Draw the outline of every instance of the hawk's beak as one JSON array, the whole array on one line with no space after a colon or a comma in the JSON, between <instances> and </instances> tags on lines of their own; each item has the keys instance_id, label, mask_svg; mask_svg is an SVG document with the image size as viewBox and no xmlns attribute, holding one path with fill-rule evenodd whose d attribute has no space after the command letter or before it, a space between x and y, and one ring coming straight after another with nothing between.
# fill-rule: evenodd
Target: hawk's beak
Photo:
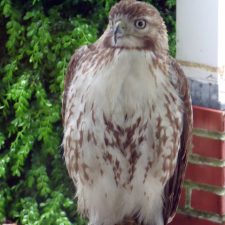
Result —
<instances>
[{"instance_id":1,"label":"hawk's beak","mask_svg":"<svg viewBox=\"0 0 225 225\"><path fill-rule=\"evenodd\" d=\"M119 38L123 36L125 32L126 27L124 22L120 20L115 24L113 32L114 38L114 42L116 45L118 38Z\"/></svg>"}]
</instances>

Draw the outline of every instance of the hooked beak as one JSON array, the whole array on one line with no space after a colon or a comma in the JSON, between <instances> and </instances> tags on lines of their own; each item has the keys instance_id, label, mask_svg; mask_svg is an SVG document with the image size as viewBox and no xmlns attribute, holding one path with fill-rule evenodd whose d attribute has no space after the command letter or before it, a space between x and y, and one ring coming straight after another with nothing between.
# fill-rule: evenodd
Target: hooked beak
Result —
<instances>
[{"instance_id":1,"label":"hooked beak","mask_svg":"<svg viewBox=\"0 0 225 225\"><path fill-rule=\"evenodd\" d=\"M125 31L125 26L124 22L120 20L120 21L117 22L114 27L113 32L114 42L116 45L118 38L120 38L124 35Z\"/></svg>"}]
</instances>

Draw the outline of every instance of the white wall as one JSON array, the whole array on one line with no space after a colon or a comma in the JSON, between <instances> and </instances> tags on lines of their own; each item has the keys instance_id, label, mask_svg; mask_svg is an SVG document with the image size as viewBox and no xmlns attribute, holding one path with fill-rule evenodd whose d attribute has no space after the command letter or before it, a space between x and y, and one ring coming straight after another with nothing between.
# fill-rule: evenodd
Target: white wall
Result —
<instances>
[{"instance_id":1,"label":"white wall","mask_svg":"<svg viewBox=\"0 0 225 225\"><path fill-rule=\"evenodd\" d=\"M177 0L177 53L176 57L180 62L185 73L191 81L193 90L192 89L193 98L199 98L197 102L206 101L202 104L207 106L207 101L218 101L218 104L223 103L225 108L225 0ZM204 86L201 91L202 83ZM209 95L208 99L204 96ZM206 90L210 88L213 90ZM197 92L198 96L195 96ZM213 95L213 98L209 97ZM209 105L215 105L210 103Z\"/></svg>"},{"instance_id":2,"label":"white wall","mask_svg":"<svg viewBox=\"0 0 225 225\"><path fill-rule=\"evenodd\" d=\"M218 23L218 16L219 0L177 0L177 50L177 58L185 61L196 62L213 66L218 66L218 48L219 44Z\"/></svg>"}]
</instances>

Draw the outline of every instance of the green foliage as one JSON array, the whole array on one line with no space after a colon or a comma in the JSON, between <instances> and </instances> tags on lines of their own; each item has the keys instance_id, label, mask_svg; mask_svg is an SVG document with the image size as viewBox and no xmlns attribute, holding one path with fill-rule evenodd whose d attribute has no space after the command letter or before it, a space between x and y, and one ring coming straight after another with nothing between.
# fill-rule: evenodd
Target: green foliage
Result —
<instances>
[{"instance_id":1,"label":"green foliage","mask_svg":"<svg viewBox=\"0 0 225 225\"><path fill-rule=\"evenodd\" d=\"M85 223L76 213L76 205L73 200L75 191L66 171L61 147L62 135L61 116L60 112L61 104L61 94L63 90L63 79L68 62L75 48L95 41L96 39L106 27L108 11L115 2L114 0L87 0L83 1L73 0L58 1L38 0L29 1L7 0L0 0L0 118L0 223L7 219L18 222L18 224L47 225L63 225L76 224L81 225ZM171 53L175 54L175 0L151 0L150 2L159 9L167 24L170 34L170 45Z\"/></svg>"}]
</instances>

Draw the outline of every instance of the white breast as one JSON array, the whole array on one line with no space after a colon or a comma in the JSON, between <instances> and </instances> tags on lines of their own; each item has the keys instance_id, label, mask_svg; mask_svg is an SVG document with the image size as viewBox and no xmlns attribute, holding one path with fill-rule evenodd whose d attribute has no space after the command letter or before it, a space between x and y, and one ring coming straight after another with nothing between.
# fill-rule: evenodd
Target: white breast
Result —
<instances>
[{"instance_id":1,"label":"white breast","mask_svg":"<svg viewBox=\"0 0 225 225\"><path fill-rule=\"evenodd\" d=\"M109 64L105 67L101 69L98 73L94 75L91 88L89 94L90 102L94 101L104 110L106 114L110 116L116 113L133 112L137 110L143 109L147 104L151 104L149 101L156 98L155 87L155 81L148 68L151 63L151 53L147 53L144 51L125 51L119 52L117 57L114 57L113 62Z\"/></svg>"}]
</instances>

